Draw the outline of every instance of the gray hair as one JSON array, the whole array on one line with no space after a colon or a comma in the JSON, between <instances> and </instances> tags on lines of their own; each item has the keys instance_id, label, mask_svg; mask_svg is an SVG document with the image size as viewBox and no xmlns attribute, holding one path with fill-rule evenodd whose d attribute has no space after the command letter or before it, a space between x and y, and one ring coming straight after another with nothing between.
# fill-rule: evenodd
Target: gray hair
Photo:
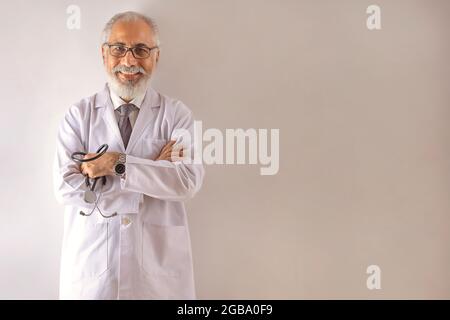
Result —
<instances>
[{"instance_id":1,"label":"gray hair","mask_svg":"<svg viewBox=\"0 0 450 320\"><path fill-rule=\"evenodd\" d=\"M113 26L116 22L120 21L124 21L128 22L131 21L142 20L147 23L153 32L156 40L156 45L158 46L160 45L159 34L158 28L154 20L142 14L132 11L125 12L119 13L113 16L106 24L103 30L102 35L102 43L106 43L108 40Z\"/></svg>"}]
</instances>

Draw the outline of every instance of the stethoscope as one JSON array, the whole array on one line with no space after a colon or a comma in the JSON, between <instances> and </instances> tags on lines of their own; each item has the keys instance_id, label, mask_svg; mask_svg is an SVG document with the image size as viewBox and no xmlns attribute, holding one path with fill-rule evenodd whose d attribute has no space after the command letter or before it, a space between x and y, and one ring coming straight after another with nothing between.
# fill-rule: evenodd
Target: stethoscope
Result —
<instances>
[{"instance_id":1,"label":"stethoscope","mask_svg":"<svg viewBox=\"0 0 450 320\"><path fill-rule=\"evenodd\" d=\"M94 180L92 183L88 175L86 175L85 179L85 183L88 189L84 192L84 201L90 204L95 203L95 205L91 212L87 214L80 210L80 215L85 216L90 216L95 210L97 208L100 214L105 218L110 218L116 216L117 212L110 215L104 215L98 207L98 203L103 191L103 187L106 183L106 176L94 178ZM99 153L95 156L90 158L84 159L84 156L88 153L80 152L76 152L72 153L71 158L74 161L78 163L83 163L93 161L99 158L106 153L108 149L108 145L103 143L98 149L96 153ZM95 191L94 192L98 179L102 178L102 186L98 197Z\"/></svg>"}]
</instances>

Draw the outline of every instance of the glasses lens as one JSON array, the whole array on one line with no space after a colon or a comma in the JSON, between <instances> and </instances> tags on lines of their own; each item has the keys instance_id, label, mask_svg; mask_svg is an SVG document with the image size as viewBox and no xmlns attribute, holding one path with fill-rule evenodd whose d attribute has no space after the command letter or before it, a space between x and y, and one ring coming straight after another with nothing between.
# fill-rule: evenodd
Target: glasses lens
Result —
<instances>
[{"instance_id":1,"label":"glasses lens","mask_svg":"<svg viewBox=\"0 0 450 320\"><path fill-rule=\"evenodd\" d=\"M136 58L148 58L150 56L150 52L151 52L149 48L143 47L135 47L131 50L133 50L133 53Z\"/></svg>"},{"instance_id":2,"label":"glasses lens","mask_svg":"<svg viewBox=\"0 0 450 320\"><path fill-rule=\"evenodd\" d=\"M119 45L113 45L111 46L110 47L110 51L111 55L118 57L124 56L127 50L125 46Z\"/></svg>"}]
</instances>

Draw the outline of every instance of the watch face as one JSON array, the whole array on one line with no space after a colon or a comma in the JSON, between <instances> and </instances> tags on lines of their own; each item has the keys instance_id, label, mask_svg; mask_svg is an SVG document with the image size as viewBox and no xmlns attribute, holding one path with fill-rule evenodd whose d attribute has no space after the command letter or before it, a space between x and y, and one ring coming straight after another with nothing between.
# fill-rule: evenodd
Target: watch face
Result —
<instances>
[{"instance_id":1,"label":"watch face","mask_svg":"<svg viewBox=\"0 0 450 320\"><path fill-rule=\"evenodd\" d=\"M115 167L115 172L118 174L123 174L125 171L125 165L123 164L117 164Z\"/></svg>"}]
</instances>

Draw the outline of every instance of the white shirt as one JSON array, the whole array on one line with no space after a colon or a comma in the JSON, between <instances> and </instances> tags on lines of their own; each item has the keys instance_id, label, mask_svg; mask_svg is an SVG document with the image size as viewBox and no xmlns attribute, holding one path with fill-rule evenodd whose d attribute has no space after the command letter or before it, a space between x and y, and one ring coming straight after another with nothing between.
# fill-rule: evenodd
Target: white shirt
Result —
<instances>
[{"instance_id":1,"label":"white shirt","mask_svg":"<svg viewBox=\"0 0 450 320\"><path fill-rule=\"evenodd\" d=\"M129 116L129 117L132 129L133 128L139 113L139 111L145 96L145 91L144 93L136 97L128 103L130 103L130 104L134 104L137 108L138 109L132 111ZM117 122L119 121L120 113L117 109L124 104L128 102L125 101L116 94L113 90L109 89L110 93L110 96L113 104L115 116L116 116Z\"/></svg>"}]
</instances>

